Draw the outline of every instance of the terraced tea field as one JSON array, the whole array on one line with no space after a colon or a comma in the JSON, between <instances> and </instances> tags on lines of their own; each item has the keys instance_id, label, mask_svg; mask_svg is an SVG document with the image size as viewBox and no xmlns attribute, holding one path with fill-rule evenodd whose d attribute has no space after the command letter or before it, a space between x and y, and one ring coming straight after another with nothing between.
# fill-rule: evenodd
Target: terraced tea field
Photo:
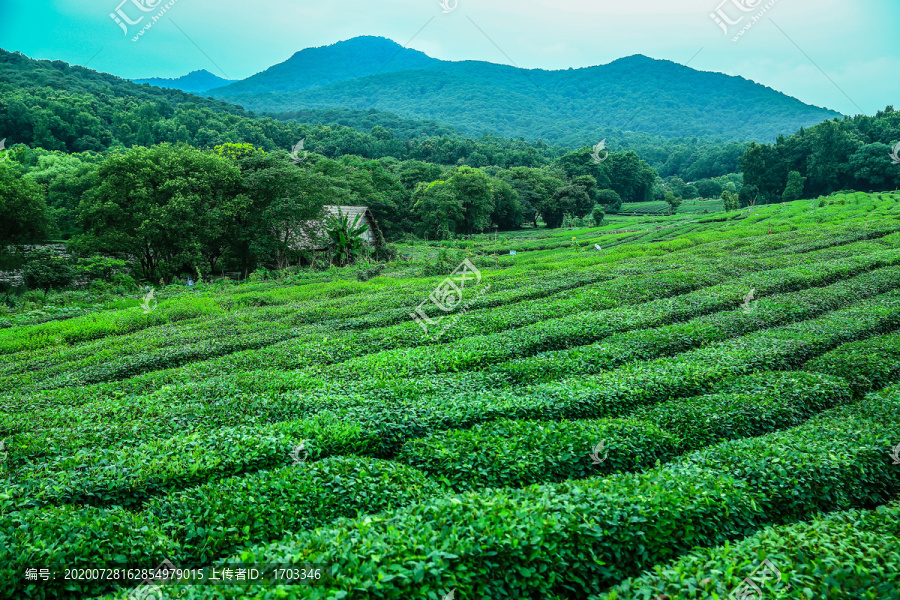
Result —
<instances>
[{"instance_id":1,"label":"terraced tea field","mask_svg":"<svg viewBox=\"0 0 900 600\"><path fill-rule=\"evenodd\" d=\"M605 228L484 236L472 244L462 270L421 278L414 263L397 263L369 282L358 281L353 269L202 291L163 290L155 308L100 309L54 320L20 318L0 333L0 437L5 445L0 502L0 595L5 598L369 599L664 599L745 597L900 598L900 456L900 196L857 194L840 206L798 201L745 212L614 221ZM149 571L162 565L184 570L179 581L157 581ZM617 233L623 222L640 222L639 231ZM248 581L253 568L270 579ZM437 248L404 249L425 256Z\"/></svg>"}]
</instances>

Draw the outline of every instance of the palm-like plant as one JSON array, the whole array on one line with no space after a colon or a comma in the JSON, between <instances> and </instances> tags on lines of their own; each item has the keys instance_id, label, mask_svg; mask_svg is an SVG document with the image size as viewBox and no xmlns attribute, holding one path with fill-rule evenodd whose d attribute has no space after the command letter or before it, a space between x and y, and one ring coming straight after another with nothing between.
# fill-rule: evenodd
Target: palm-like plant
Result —
<instances>
[{"instance_id":1,"label":"palm-like plant","mask_svg":"<svg viewBox=\"0 0 900 600\"><path fill-rule=\"evenodd\" d=\"M326 230L331 242L332 248L334 252L333 261L337 261L340 266L344 266L353 262L364 253L365 243L360 236L370 228L367 224L360 225L361 215L357 215L351 224L349 216L344 214L339 210L337 216L331 215L327 221Z\"/></svg>"}]
</instances>

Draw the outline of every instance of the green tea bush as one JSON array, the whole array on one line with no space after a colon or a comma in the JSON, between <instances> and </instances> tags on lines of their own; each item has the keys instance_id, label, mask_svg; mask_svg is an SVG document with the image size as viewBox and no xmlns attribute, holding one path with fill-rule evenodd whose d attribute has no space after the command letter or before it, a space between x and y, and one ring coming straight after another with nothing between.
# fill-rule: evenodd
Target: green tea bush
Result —
<instances>
[{"instance_id":1,"label":"green tea bush","mask_svg":"<svg viewBox=\"0 0 900 600\"><path fill-rule=\"evenodd\" d=\"M825 373L844 378L851 383L854 392L861 395L887 386L900 381L900 333L893 333L843 345L822 356L812 360L804 366L804 370Z\"/></svg>"},{"instance_id":2,"label":"green tea bush","mask_svg":"<svg viewBox=\"0 0 900 600\"><path fill-rule=\"evenodd\" d=\"M553 380L575 373L595 373L614 368L630 361L652 359L661 356L677 354L763 329L805 320L863 299L891 291L900 279L900 268L890 266L824 287L765 297L751 305L753 310L731 310L694 318L682 323L612 335L600 343L513 361L498 367L494 370L519 382ZM726 302L734 306L742 296L735 288Z\"/></svg>"},{"instance_id":3,"label":"green tea bush","mask_svg":"<svg viewBox=\"0 0 900 600\"><path fill-rule=\"evenodd\" d=\"M644 474L627 474L514 490L487 490L421 502L387 515L337 521L333 526L291 536L280 542L243 551L235 557L245 563L326 563L340 576L323 585L262 587L224 586L214 590L201 585L187 588L186 598L239 598L264 593L286 598L439 598L455 588L458 597L578 597L640 572L658 562L686 553L693 547L716 545L760 529L763 515L754 507L742 481L699 470L690 477L674 477L657 470Z\"/></svg>"},{"instance_id":4,"label":"green tea bush","mask_svg":"<svg viewBox=\"0 0 900 600\"><path fill-rule=\"evenodd\" d=\"M671 459L677 452L674 438L652 424L624 420L591 420L555 422L500 420L477 425L467 430L450 430L407 442L397 458L436 477L445 478L457 491L485 487L525 486L534 483L545 483L619 472L640 471ZM604 447L596 452L597 461L590 456L599 443Z\"/></svg>"},{"instance_id":5,"label":"green tea bush","mask_svg":"<svg viewBox=\"0 0 900 600\"><path fill-rule=\"evenodd\" d=\"M118 508L108 508L67 506L24 510L0 516L0 553L4 558L0 567L0 597L38 599L79 598L111 588L112 581L99 582L64 578L66 569L104 568L109 569L152 568L177 551L177 544L163 532L158 521L151 515L134 513ZM54 580L30 582L24 578L27 568L46 568L57 575Z\"/></svg>"},{"instance_id":6,"label":"green tea bush","mask_svg":"<svg viewBox=\"0 0 900 600\"><path fill-rule=\"evenodd\" d=\"M679 437L679 447L684 451L696 450L720 441L756 436L799 425L817 412L851 402L850 387L842 380L824 375L790 372L764 372L734 379L720 387L720 393L668 401L651 406L640 408L628 417L657 424L662 429Z\"/></svg>"},{"instance_id":7,"label":"green tea bush","mask_svg":"<svg viewBox=\"0 0 900 600\"><path fill-rule=\"evenodd\" d=\"M665 468L675 471L685 466L692 471L697 467L732 475L748 482L757 504L763 506L773 523L786 522L819 511L874 507L884 503L900 490L900 471L890 461L891 450L900 438L900 397L870 396L860 403L824 412L797 428L760 437L730 441L700 450Z\"/></svg>"},{"instance_id":8,"label":"green tea bush","mask_svg":"<svg viewBox=\"0 0 900 600\"><path fill-rule=\"evenodd\" d=\"M386 598L426 597L455 589L464 597L560 596L577 597L590 594L700 547L712 547L747 535L763 527L813 516L818 512L880 505L900 490L900 472L889 461L890 441L900 435L900 397L890 399L875 395L867 399L860 418L844 407L827 412L798 428L746 440L727 442L694 453L674 463L642 474L626 474L510 490L486 490L419 503L384 517L340 521L333 527L291 536L277 543L243 551L237 558L244 562L272 563L281 562L330 564L342 577L323 587L304 589L277 587L266 591L285 598L361 597L365 594ZM226 598L247 597L263 590L254 588L216 591ZM197 587L188 590L188 598L211 598L211 592Z\"/></svg>"},{"instance_id":9,"label":"green tea bush","mask_svg":"<svg viewBox=\"0 0 900 600\"><path fill-rule=\"evenodd\" d=\"M247 544L274 541L288 533L318 528L340 517L353 517L401 507L417 501L440 495L442 488L419 471L397 463L354 457L333 457L322 461L288 466L281 469L214 481L152 500L147 506L147 511L178 544L177 559L197 566L232 552Z\"/></svg>"},{"instance_id":10,"label":"green tea bush","mask_svg":"<svg viewBox=\"0 0 900 600\"><path fill-rule=\"evenodd\" d=\"M770 528L737 543L696 551L674 562L655 566L646 574L625 581L603 594L591 596L590 600L644 600L648 598L665 598L669 600L683 600L718 597L723 599L737 590L750 588L744 579L759 580L767 577L768 581L753 584L766 596L808 600L813 593L816 599L835 600L849 598L866 598L875 599L895 597L900 583L900 553L896 549L900 540L900 505L894 504L871 511L850 510L817 517L810 522ZM763 560L768 560L772 566L764 565ZM779 571L779 579L771 567Z\"/></svg>"},{"instance_id":11,"label":"green tea bush","mask_svg":"<svg viewBox=\"0 0 900 600\"><path fill-rule=\"evenodd\" d=\"M101 505L139 506L151 496L171 490L199 484L213 476L221 477L290 463L290 451L294 444L292 440L247 428L233 427L150 442L130 448L111 448L80 450L69 456L47 456L40 463L24 465L19 472L23 475L15 484L8 487L6 493L19 508L37 507L49 504L78 503Z\"/></svg>"}]
</instances>

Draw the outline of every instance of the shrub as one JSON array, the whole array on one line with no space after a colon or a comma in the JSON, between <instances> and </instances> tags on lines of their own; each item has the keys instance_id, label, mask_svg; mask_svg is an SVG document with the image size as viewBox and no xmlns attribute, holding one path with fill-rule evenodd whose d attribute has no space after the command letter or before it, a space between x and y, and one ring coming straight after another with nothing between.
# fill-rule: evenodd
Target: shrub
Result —
<instances>
[{"instance_id":1,"label":"shrub","mask_svg":"<svg viewBox=\"0 0 900 600\"><path fill-rule=\"evenodd\" d=\"M893 333L843 345L822 356L812 360L804 366L804 370L831 374L845 379L850 382L855 394L862 395L900 381L900 333Z\"/></svg>"},{"instance_id":2,"label":"shrub","mask_svg":"<svg viewBox=\"0 0 900 600\"><path fill-rule=\"evenodd\" d=\"M75 272L69 258L59 253L50 247L45 246L34 249L27 254L26 260L23 270L23 276L26 284L29 288L43 290L46 294L52 288L61 288L69 285L74 278Z\"/></svg>"},{"instance_id":3,"label":"shrub","mask_svg":"<svg viewBox=\"0 0 900 600\"><path fill-rule=\"evenodd\" d=\"M756 436L799 425L818 412L851 402L850 387L842 380L822 375L790 372L783 373L763 372L729 381L720 388L724 393L674 400L639 409L629 417L656 424L662 429L679 437L682 451L695 450L725 440Z\"/></svg>"},{"instance_id":4,"label":"shrub","mask_svg":"<svg viewBox=\"0 0 900 600\"><path fill-rule=\"evenodd\" d=\"M339 517L351 517L399 507L440 494L442 488L419 471L396 463L353 457L334 457L318 462L294 465L275 470L215 481L153 500L148 505L147 512L157 518L166 532L179 543L177 558L195 566L218 558L247 544L274 541L290 532L316 529Z\"/></svg>"},{"instance_id":5,"label":"shrub","mask_svg":"<svg viewBox=\"0 0 900 600\"><path fill-rule=\"evenodd\" d=\"M900 397L871 396L860 403L824 412L797 428L760 437L726 442L695 452L678 463L663 467L675 471L685 466L691 470L699 467L734 476L747 481L758 504L764 507L773 523L787 522L818 511L824 512L852 508L863 508L881 505L900 490L900 472L888 459L892 449L900 435Z\"/></svg>"},{"instance_id":6,"label":"shrub","mask_svg":"<svg viewBox=\"0 0 900 600\"><path fill-rule=\"evenodd\" d=\"M625 581L603 594L591 596L591 600L643 600L650 598L681 600L717 597L724 598L739 589L746 589L745 577L758 580L766 575L761 561L768 560L780 573L780 579L775 579L773 570L768 571L769 581L756 584L766 597L809 599L808 590L815 590L815 597L830 600L849 598L892 598L897 592L897 574L900 570L900 554L895 550L900 534L900 503L872 511L853 510L820 516L809 522L770 528L737 543L696 551L672 563L658 565L642 576Z\"/></svg>"},{"instance_id":7,"label":"shrub","mask_svg":"<svg viewBox=\"0 0 900 600\"><path fill-rule=\"evenodd\" d=\"M105 568L109 569L124 568L146 569L154 567L176 551L176 544L161 530L159 522L151 515L134 513L118 508L106 509L71 506L47 507L16 512L0 516L0 554L6 557L0 565L0 596L7 598L51 599L62 598L84 598L111 588L114 581L99 582L64 578L65 569ZM31 582L26 581L24 574L27 568L46 568L57 574L55 580Z\"/></svg>"},{"instance_id":8,"label":"shrub","mask_svg":"<svg viewBox=\"0 0 900 600\"><path fill-rule=\"evenodd\" d=\"M639 471L670 459L677 453L674 439L654 425L626 420L589 420L556 422L514 421L504 419L474 426L467 430L450 430L407 442L400 453L398 459L435 476L446 478L456 491L484 487L520 486L588 477L594 475L621 472ZM604 446L597 453L599 465L589 456L600 443Z\"/></svg>"},{"instance_id":9,"label":"shrub","mask_svg":"<svg viewBox=\"0 0 900 600\"><path fill-rule=\"evenodd\" d=\"M243 551L238 557L244 563L322 563L341 575L319 586L267 586L264 591L276 597L292 598L375 597L388 599L440 597L455 588L460 598L543 597L580 597L665 560L685 553L694 547L716 545L760 529L760 514L740 481L699 470L690 477L674 477L657 470L642 475L628 474L514 490L485 490L418 503L389 515L340 520L332 526L290 536L280 542ZM264 588L234 585L212 590L200 585L188 588L186 598L252 597Z\"/></svg>"},{"instance_id":10,"label":"shrub","mask_svg":"<svg viewBox=\"0 0 900 600\"><path fill-rule=\"evenodd\" d=\"M365 282L379 275L384 269L385 265L383 264L379 264L374 266L357 271L357 281Z\"/></svg>"},{"instance_id":11,"label":"shrub","mask_svg":"<svg viewBox=\"0 0 900 600\"><path fill-rule=\"evenodd\" d=\"M27 465L28 477L7 488L8 497L20 508L37 507L49 504L80 503L97 505L112 504L128 507L139 506L152 495L201 483L214 475L221 477L288 463L293 442L289 439L248 428L234 427L153 441L132 448L79 450L71 456L47 457L41 463Z\"/></svg>"}]
</instances>

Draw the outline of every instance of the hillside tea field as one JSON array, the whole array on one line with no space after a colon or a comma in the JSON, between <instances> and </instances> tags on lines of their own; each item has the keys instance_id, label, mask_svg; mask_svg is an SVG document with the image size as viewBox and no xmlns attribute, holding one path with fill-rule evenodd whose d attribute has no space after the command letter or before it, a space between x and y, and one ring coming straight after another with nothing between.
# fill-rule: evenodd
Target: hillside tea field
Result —
<instances>
[{"instance_id":1,"label":"hillside tea field","mask_svg":"<svg viewBox=\"0 0 900 600\"><path fill-rule=\"evenodd\" d=\"M405 247L415 262L395 262L376 278L359 282L354 269L202 290L160 290L158 305L100 308L65 318L17 315L0 328L0 439L4 441L0 509L0 594L4 598L370 599L480 599L897 598L900 591L900 194L848 196L765 206L739 212L615 218L606 228L522 232L458 243L446 272L422 278L414 263L438 247ZM178 576L167 579L152 570L172 567Z\"/></svg>"}]
</instances>

